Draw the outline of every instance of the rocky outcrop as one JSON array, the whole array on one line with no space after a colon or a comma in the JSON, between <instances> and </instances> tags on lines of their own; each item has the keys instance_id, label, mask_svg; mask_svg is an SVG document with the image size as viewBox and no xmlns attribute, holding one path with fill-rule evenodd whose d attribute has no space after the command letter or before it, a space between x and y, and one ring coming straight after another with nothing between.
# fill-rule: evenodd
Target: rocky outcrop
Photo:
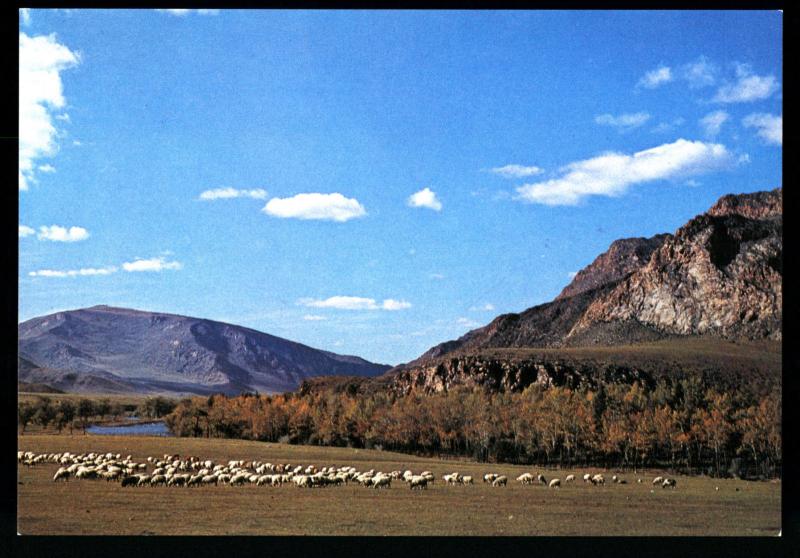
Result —
<instances>
[{"instance_id":1,"label":"rocky outcrop","mask_svg":"<svg viewBox=\"0 0 800 558\"><path fill-rule=\"evenodd\" d=\"M400 371L435 365L448 357L475 354L490 348L616 346L681 336L710 336L742 340L765 339L780 340L782 336L782 189L722 197L707 212L692 219L674 234L618 240L579 273L554 301L531 308L521 313L500 315L486 326L469 332L460 338L437 345L412 362L394 369Z\"/></svg>"},{"instance_id":2,"label":"rocky outcrop","mask_svg":"<svg viewBox=\"0 0 800 558\"><path fill-rule=\"evenodd\" d=\"M781 194L779 190L741 196L725 196L706 213L691 220L654 252L649 262L620 283L610 292L594 300L567 337L584 335L595 326L602 324L631 322L650 327L665 333L684 335L715 335L727 338L781 338L782 310L782 209Z\"/></svg>"},{"instance_id":3,"label":"rocky outcrop","mask_svg":"<svg viewBox=\"0 0 800 558\"><path fill-rule=\"evenodd\" d=\"M588 266L577 273L570 284L565 287L555 300L568 298L584 292L596 289L601 286L616 282L626 277L646 264L655 250L662 246L671 235L667 234L661 234L648 238L630 238L617 240L612 243L607 251L600 255Z\"/></svg>"}]
</instances>

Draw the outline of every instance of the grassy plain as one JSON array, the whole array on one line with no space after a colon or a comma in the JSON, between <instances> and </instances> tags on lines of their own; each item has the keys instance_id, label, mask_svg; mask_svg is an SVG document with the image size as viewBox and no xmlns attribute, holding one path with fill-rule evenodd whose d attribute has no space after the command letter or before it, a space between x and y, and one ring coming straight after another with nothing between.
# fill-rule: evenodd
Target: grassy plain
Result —
<instances>
[{"instance_id":1,"label":"grassy plain","mask_svg":"<svg viewBox=\"0 0 800 558\"><path fill-rule=\"evenodd\" d=\"M431 469L438 479L427 491L412 491L403 483L395 482L389 490L376 490L354 485L303 490L292 485L273 487L224 485L195 488L160 487L122 488L118 483L88 480L53 483L51 479L57 465L18 466L18 531L23 534L234 535L714 535L775 536L781 528L780 482L757 482L677 476L677 490L654 488L650 483L657 470L622 474L629 484L594 487L579 481L584 470L573 471L433 459L382 451L273 444L239 440L75 435L26 435L18 438L19 449L37 452L118 452L142 460L147 456L177 453L224 461L238 459L339 466L352 465L360 470ZM526 471L543 473L548 479L575 473L579 480L560 489L521 485L512 479ZM475 486L445 486L440 475L455 471L476 477ZM509 486L494 489L479 480L486 471L509 475ZM605 470L607 482L614 472Z\"/></svg>"}]
</instances>

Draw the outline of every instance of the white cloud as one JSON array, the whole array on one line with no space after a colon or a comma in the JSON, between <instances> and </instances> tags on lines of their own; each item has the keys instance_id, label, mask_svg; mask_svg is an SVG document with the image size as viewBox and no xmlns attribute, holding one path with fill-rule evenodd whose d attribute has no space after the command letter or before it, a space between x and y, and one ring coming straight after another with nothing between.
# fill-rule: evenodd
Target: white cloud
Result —
<instances>
[{"instance_id":1,"label":"white cloud","mask_svg":"<svg viewBox=\"0 0 800 558\"><path fill-rule=\"evenodd\" d=\"M224 199L244 197L256 199L267 199L267 192L263 189L240 190L230 187L220 188L203 191L198 198L204 200L209 200Z\"/></svg>"},{"instance_id":2,"label":"white cloud","mask_svg":"<svg viewBox=\"0 0 800 558\"><path fill-rule=\"evenodd\" d=\"M747 116L742 120L742 124L747 128L754 127L757 129L757 134L768 143L778 145L782 145L782 115L777 116L765 113L754 113Z\"/></svg>"},{"instance_id":3,"label":"white cloud","mask_svg":"<svg viewBox=\"0 0 800 558\"><path fill-rule=\"evenodd\" d=\"M35 234L35 229L32 228L24 225L19 225L19 237L21 238L29 236Z\"/></svg>"},{"instance_id":4,"label":"white cloud","mask_svg":"<svg viewBox=\"0 0 800 558\"><path fill-rule=\"evenodd\" d=\"M576 276L578 272L574 271L571 271L567 273L568 278L570 279L574 279Z\"/></svg>"},{"instance_id":5,"label":"white cloud","mask_svg":"<svg viewBox=\"0 0 800 558\"><path fill-rule=\"evenodd\" d=\"M686 181L685 180L684 184L691 187L697 187L701 185L701 182L698 181L693 179L690 179Z\"/></svg>"},{"instance_id":6,"label":"white cloud","mask_svg":"<svg viewBox=\"0 0 800 558\"><path fill-rule=\"evenodd\" d=\"M183 17L195 13L199 15L219 15L219 9L156 9L157 12L167 13L174 16Z\"/></svg>"},{"instance_id":7,"label":"white cloud","mask_svg":"<svg viewBox=\"0 0 800 558\"><path fill-rule=\"evenodd\" d=\"M71 121L70 117L68 113L62 113L64 114L59 114L54 117L58 120L59 120L67 122Z\"/></svg>"},{"instance_id":8,"label":"white cloud","mask_svg":"<svg viewBox=\"0 0 800 558\"><path fill-rule=\"evenodd\" d=\"M506 178L519 178L536 175L542 173L544 170L536 166L524 166L516 164L509 164L502 167L496 167L491 169L492 172Z\"/></svg>"},{"instance_id":9,"label":"white cloud","mask_svg":"<svg viewBox=\"0 0 800 558\"><path fill-rule=\"evenodd\" d=\"M375 299L362 297L346 296L333 296L323 300L306 298L298 300L298 303L308 307L319 308L329 308L343 310L398 310L410 308L411 304L405 301L400 301L392 299L385 299L380 305Z\"/></svg>"},{"instance_id":10,"label":"white cloud","mask_svg":"<svg viewBox=\"0 0 800 558\"><path fill-rule=\"evenodd\" d=\"M22 20L23 25L27 26L30 25L31 21L30 9L28 8L20 8L19 11L20 16Z\"/></svg>"},{"instance_id":11,"label":"white cloud","mask_svg":"<svg viewBox=\"0 0 800 558\"><path fill-rule=\"evenodd\" d=\"M691 89L695 89L710 86L714 84L716 80L716 75L719 69L705 57L701 55L697 60L682 67L682 77L688 82Z\"/></svg>"},{"instance_id":12,"label":"white cloud","mask_svg":"<svg viewBox=\"0 0 800 558\"><path fill-rule=\"evenodd\" d=\"M672 81L673 79L672 73L670 68L665 66L661 66L658 68L648 72L641 78L637 85L643 87L651 89L658 87L663 84Z\"/></svg>"},{"instance_id":13,"label":"white cloud","mask_svg":"<svg viewBox=\"0 0 800 558\"><path fill-rule=\"evenodd\" d=\"M383 302L381 307L385 310L395 311L398 310L407 309L412 306L409 302L405 301L400 301L392 299L385 299Z\"/></svg>"},{"instance_id":14,"label":"white cloud","mask_svg":"<svg viewBox=\"0 0 800 558\"><path fill-rule=\"evenodd\" d=\"M304 315L302 319L308 321L323 321L328 319L324 316L307 314L305 315Z\"/></svg>"},{"instance_id":15,"label":"white cloud","mask_svg":"<svg viewBox=\"0 0 800 558\"><path fill-rule=\"evenodd\" d=\"M164 257L156 257L148 259L137 258L132 262L127 262L122 264L123 270L130 272L158 272L171 269L177 270L182 268L182 264L176 261L166 261Z\"/></svg>"},{"instance_id":16,"label":"white cloud","mask_svg":"<svg viewBox=\"0 0 800 558\"><path fill-rule=\"evenodd\" d=\"M763 76L753 75L749 65L741 64L737 64L736 68L737 80L735 83L729 83L722 86L718 89L713 101L723 103L729 103L750 102L768 98L779 89L779 85L774 75Z\"/></svg>"},{"instance_id":17,"label":"white cloud","mask_svg":"<svg viewBox=\"0 0 800 558\"><path fill-rule=\"evenodd\" d=\"M82 142L78 140L73 140L72 145L75 146L81 146L82 144Z\"/></svg>"},{"instance_id":18,"label":"white cloud","mask_svg":"<svg viewBox=\"0 0 800 558\"><path fill-rule=\"evenodd\" d=\"M586 197L591 195L616 196L624 194L631 185L644 182L693 175L723 168L731 164L732 157L724 145L679 139L673 143L665 144L629 155L611 152L593 158L570 163L561 169L562 177L532 184L527 184L517 188L518 198L524 201L549 205L575 205Z\"/></svg>"},{"instance_id":19,"label":"white cloud","mask_svg":"<svg viewBox=\"0 0 800 558\"><path fill-rule=\"evenodd\" d=\"M84 240L89 237L89 233L85 228L75 226L67 228L56 225L50 226L40 226L39 229L38 239L61 242L74 242Z\"/></svg>"},{"instance_id":20,"label":"white cloud","mask_svg":"<svg viewBox=\"0 0 800 558\"><path fill-rule=\"evenodd\" d=\"M635 113L620 114L619 116L614 116L610 114L603 114L595 117L595 123L614 127L621 131L627 131L643 125L650 119L650 115L645 112L639 112Z\"/></svg>"},{"instance_id":21,"label":"white cloud","mask_svg":"<svg viewBox=\"0 0 800 558\"><path fill-rule=\"evenodd\" d=\"M18 181L20 190L27 190L30 181L35 181L34 170L34 160L42 157L54 155L58 148L55 138L57 131L53 123L53 111L64 107L65 102L60 72L79 64L79 56L68 48L57 42L55 35L30 37L24 33L19 33L19 170Z\"/></svg>"},{"instance_id":22,"label":"white cloud","mask_svg":"<svg viewBox=\"0 0 800 558\"><path fill-rule=\"evenodd\" d=\"M275 217L304 219L331 220L338 222L343 222L366 215L366 209L355 199L346 198L340 193L323 194L319 193L302 193L289 198L273 198L261 209L266 213Z\"/></svg>"},{"instance_id":23,"label":"white cloud","mask_svg":"<svg viewBox=\"0 0 800 558\"><path fill-rule=\"evenodd\" d=\"M38 168L39 171L45 173L53 173L57 170L53 166L49 164L44 164L46 165L40 165Z\"/></svg>"},{"instance_id":24,"label":"white cloud","mask_svg":"<svg viewBox=\"0 0 800 558\"><path fill-rule=\"evenodd\" d=\"M77 270L51 270L47 269L29 272L28 275L32 277L71 277L82 276L105 275L109 275L116 272L117 268L113 266L102 268L84 268Z\"/></svg>"},{"instance_id":25,"label":"white cloud","mask_svg":"<svg viewBox=\"0 0 800 558\"><path fill-rule=\"evenodd\" d=\"M423 207L438 211L442 210L442 204L437 198L435 193L427 187L415 193L410 196L407 201L407 205L411 207Z\"/></svg>"},{"instance_id":26,"label":"white cloud","mask_svg":"<svg viewBox=\"0 0 800 558\"><path fill-rule=\"evenodd\" d=\"M431 275L430 273L430 278L434 279L441 280L445 279L446 276L444 274L438 273L432 273Z\"/></svg>"},{"instance_id":27,"label":"white cloud","mask_svg":"<svg viewBox=\"0 0 800 558\"><path fill-rule=\"evenodd\" d=\"M719 110L708 114L702 118L699 122L705 134L710 137L716 136L720 131L722 126L729 118L729 114L723 110Z\"/></svg>"},{"instance_id":28,"label":"white cloud","mask_svg":"<svg viewBox=\"0 0 800 558\"><path fill-rule=\"evenodd\" d=\"M480 306L474 306L470 308L470 311L493 311L495 310L495 306L491 303L487 303Z\"/></svg>"}]
</instances>

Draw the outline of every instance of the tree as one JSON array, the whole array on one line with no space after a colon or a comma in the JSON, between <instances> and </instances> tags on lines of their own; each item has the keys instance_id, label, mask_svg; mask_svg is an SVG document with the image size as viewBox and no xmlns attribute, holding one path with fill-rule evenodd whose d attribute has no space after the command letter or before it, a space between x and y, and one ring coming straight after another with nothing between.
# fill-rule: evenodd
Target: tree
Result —
<instances>
[{"instance_id":1,"label":"tree","mask_svg":"<svg viewBox=\"0 0 800 558\"><path fill-rule=\"evenodd\" d=\"M54 420L56 412L50 399L45 397L40 397L35 406L35 412L32 420L44 429Z\"/></svg>"},{"instance_id":2,"label":"tree","mask_svg":"<svg viewBox=\"0 0 800 558\"><path fill-rule=\"evenodd\" d=\"M72 426L76 413L75 405L70 401L66 399L63 399L59 401L56 411L55 422L59 432L68 425L70 426L70 431L72 434Z\"/></svg>"},{"instance_id":3,"label":"tree","mask_svg":"<svg viewBox=\"0 0 800 558\"><path fill-rule=\"evenodd\" d=\"M36 409L33 404L26 402L18 404L18 423L21 427L21 434L24 434L25 429L28 424L32 421L33 417L36 412Z\"/></svg>"},{"instance_id":4,"label":"tree","mask_svg":"<svg viewBox=\"0 0 800 558\"><path fill-rule=\"evenodd\" d=\"M83 398L79 400L77 408L77 415L80 420L80 422L84 435L90 418L96 415L95 404L89 399Z\"/></svg>"}]
</instances>

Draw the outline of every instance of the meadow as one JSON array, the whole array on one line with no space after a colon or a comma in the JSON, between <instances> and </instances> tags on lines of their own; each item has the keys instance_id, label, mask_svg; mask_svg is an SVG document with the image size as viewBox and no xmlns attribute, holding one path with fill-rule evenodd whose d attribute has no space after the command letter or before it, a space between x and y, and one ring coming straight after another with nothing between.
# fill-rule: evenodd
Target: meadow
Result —
<instances>
[{"instance_id":1,"label":"meadow","mask_svg":"<svg viewBox=\"0 0 800 558\"><path fill-rule=\"evenodd\" d=\"M289 485L280 486L126 487L101 480L51 481L57 465L50 462L30 467L18 465L18 530L21 534L184 535L537 535L709 535L776 536L781 529L781 482L677 476L676 490L651 486L652 478L665 472L652 470L622 473L591 468L606 475L606 486L593 486L580 480L585 470L549 470L541 468L425 458L386 451L278 444L226 439L176 438L40 434L18 437L18 450L37 452L108 452L132 455L135 460L175 453L213 459L218 462L239 459L322 466L354 465L358 470L431 470L437 481L426 490L412 491L405 483L394 481L390 489L378 490L356 485L307 489ZM574 473L578 480L554 490L541 485L523 486L513 480L522 472L543 473L548 479ZM476 477L474 486L446 486L440 476L455 471ZM487 471L509 476L508 487L491 487L480 480ZM628 484L610 484L612 474L621 474Z\"/></svg>"}]
</instances>

